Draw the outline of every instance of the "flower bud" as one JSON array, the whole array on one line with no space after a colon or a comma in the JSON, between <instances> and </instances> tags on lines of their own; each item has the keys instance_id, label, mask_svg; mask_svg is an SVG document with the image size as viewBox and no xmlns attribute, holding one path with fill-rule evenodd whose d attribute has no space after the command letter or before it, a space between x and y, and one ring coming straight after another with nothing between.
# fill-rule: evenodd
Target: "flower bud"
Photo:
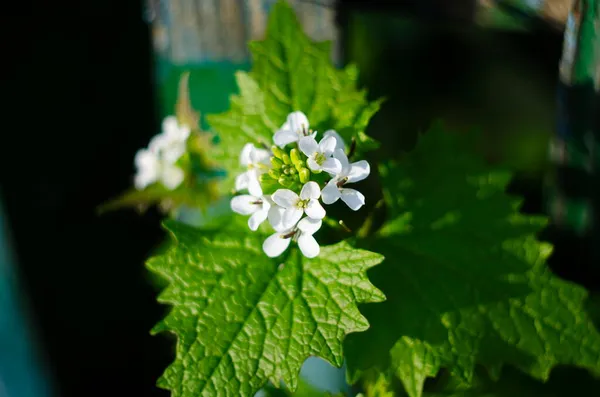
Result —
<instances>
[{"instance_id":1,"label":"flower bud","mask_svg":"<svg viewBox=\"0 0 600 397\"><path fill-rule=\"evenodd\" d=\"M278 179L278 183L282 186L286 188L288 188L292 186L293 184L293 180L290 179L285 177L286 176L282 176Z\"/></svg>"},{"instance_id":2,"label":"flower bud","mask_svg":"<svg viewBox=\"0 0 600 397\"><path fill-rule=\"evenodd\" d=\"M272 146L271 150L274 156L279 159L282 159L285 154L286 156L285 152L278 147L276 146Z\"/></svg>"},{"instance_id":3,"label":"flower bud","mask_svg":"<svg viewBox=\"0 0 600 397\"><path fill-rule=\"evenodd\" d=\"M261 176L260 174L259 181L262 183L269 182L272 178L273 177L268 174L262 174Z\"/></svg>"},{"instance_id":4,"label":"flower bud","mask_svg":"<svg viewBox=\"0 0 600 397\"><path fill-rule=\"evenodd\" d=\"M303 162L301 158L300 153L300 152L295 148L291 150L290 155L291 160L294 165L298 166L303 164Z\"/></svg>"},{"instance_id":5,"label":"flower bud","mask_svg":"<svg viewBox=\"0 0 600 397\"><path fill-rule=\"evenodd\" d=\"M300 180L303 184L307 183L310 179L310 171L306 168L301 168L299 171L299 176Z\"/></svg>"},{"instance_id":6,"label":"flower bud","mask_svg":"<svg viewBox=\"0 0 600 397\"><path fill-rule=\"evenodd\" d=\"M274 169L270 169L268 172L268 173L272 178L276 180L280 178L281 177L281 173L280 170Z\"/></svg>"},{"instance_id":7,"label":"flower bud","mask_svg":"<svg viewBox=\"0 0 600 397\"><path fill-rule=\"evenodd\" d=\"M278 169L282 167L283 165L283 163L279 158L275 157L271 157L270 159L271 165L272 163L273 168Z\"/></svg>"}]
</instances>

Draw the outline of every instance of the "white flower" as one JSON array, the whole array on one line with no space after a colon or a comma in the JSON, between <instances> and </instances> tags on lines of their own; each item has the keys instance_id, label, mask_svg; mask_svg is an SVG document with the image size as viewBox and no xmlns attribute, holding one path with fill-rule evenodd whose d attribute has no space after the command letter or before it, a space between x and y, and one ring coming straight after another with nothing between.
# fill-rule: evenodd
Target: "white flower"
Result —
<instances>
[{"instance_id":1,"label":"white flower","mask_svg":"<svg viewBox=\"0 0 600 397\"><path fill-rule=\"evenodd\" d=\"M173 164L163 161L157 153L146 149L142 149L137 152L134 160L137 170L134 180L135 189L141 190L156 182L161 182L167 189L172 190L179 186L184 181L184 173L182 169Z\"/></svg>"},{"instance_id":2,"label":"white flower","mask_svg":"<svg viewBox=\"0 0 600 397\"><path fill-rule=\"evenodd\" d=\"M252 215L248 220L248 226L252 231L256 231L260 225L266 220L272 207L269 198L265 196L243 195L232 197L230 204L233 211L242 215Z\"/></svg>"},{"instance_id":3,"label":"white flower","mask_svg":"<svg viewBox=\"0 0 600 397\"><path fill-rule=\"evenodd\" d=\"M190 130L188 126L178 124L176 117L170 116L163 121L162 132L151 139L147 149L142 149L137 152L134 160L137 170L134 180L134 185L138 190L142 190L151 184L159 182L170 190L177 188L184 180L185 174L183 170L175 165L177 161L186 151L186 142L190 134Z\"/></svg>"},{"instance_id":4,"label":"white flower","mask_svg":"<svg viewBox=\"0 0 600 397\"><path fill-rule=\"evenodd\" d=\"M185 125L179 125L175 116L170 116L165 118L162 125L162 133L151 139L149 146L149 150L160 155L162 159L171 164L175 163L186 151L186 143L191 131L190 128Z\"/></svg>"},{"instance_id":5,"label":"white flower","mask_svg":"<svg viewBox=\"0 0 600 397\"><path fill-rule=\"evenodd\" d=\"M306 217L298 222L297 227L281 232L277 232L267 238L263 244L263 250L268 257L276 257L282 254L290 245L292 238L296 239L299 247L303 255L308 258L315 258L320 252L320 247L313 234L319 230L322 224L321 220L314 219Z\"/></svg>"},{"instance_id":6,"label":"white flower","mask_svg":"<svg viewBox=\"0 0 600 397\"><path fill-rule=\"evenodd\" d=\"M278 131L274 134L274 143L278 146L282 148L287 144L299 141L303 137L309 135L309 122L305 114L299 111L297 111L289 114L286 121ZM316 131L311 135L316 137Z\"/></svg>"},{"instance_id":7,"label":"white flower","mask_svg":"<svg viewBox=\"0 0 600 397\"><path fill-rule=\"evenodd\" d=\"M236 192L247 188L251 195L258 197L262 196L262 189L259 182L259 177L268 167L270 154L267 150L256 148L252 143L248 143L243 148L240 157L240 161L241 165L246 167L247 171L236 177L235 186Z\"/></svg>"},{"instance_id":8,"label":"white flower","mask_svg":"<svg viewBox=\"0 0 600 397\"><path fill-rule=\"evenodd\" d=\"M342 137L334 130L327 130L323 135L325 139L326 138L330 136L333 136L336 140L336 145L335 150L340 149L344 151L346 150L345 142L344 141Z\"/></svg>"},{"instance_id":9,"label":"white flower","mask_svg":"<svg viewBox=\"0 0 600 397\"><path fill-rule=\"evenodd\" d=\"M339 160L332 157L337 144L336 138L332 136L323 138L318 144L312 136L307 136L300 139L299 144L300 150L308 157L307 164L310 170L316 172L326 171L327 172L334 175L341 172L341 164Z\"/></svg>"},{"instance_id":10,"label":"white flower","mask_svg":"<svg viewBox=\"0 0 600 397\"><path fill-rule=\"evenodd\" d=\"M368 162L363 160L350 164L343 150L338 149L334 152L334 156L338 159L342 165L342 169L340 173L330 180L322 192L322 199L325 204L331 204L335 202L340 198L353 210L356 211L364 205L365 201L364 195L356 190L343 187L348 183L358 182L366 178L370 172L370 167Z\"/></svg>"},{"instance_id":11,"label":"white flower","mask_svg":"<svg viewBox=\"0 0 600 397\"><path fill-rule=\"evenodd\" d=\"M322 219L326 215L325 211L318 200L321 194L320 189L317 183L313 181L309 181L303 187L299 195L288 189L279 189L272 195L272 199L276 204L284 209L281 219L281 227L277 226L278 228L287 229L292 228L300 219L305 212L308 217L315 219ZM276 227L277 223L273 225Z\"/></svg>"}]
</instances>

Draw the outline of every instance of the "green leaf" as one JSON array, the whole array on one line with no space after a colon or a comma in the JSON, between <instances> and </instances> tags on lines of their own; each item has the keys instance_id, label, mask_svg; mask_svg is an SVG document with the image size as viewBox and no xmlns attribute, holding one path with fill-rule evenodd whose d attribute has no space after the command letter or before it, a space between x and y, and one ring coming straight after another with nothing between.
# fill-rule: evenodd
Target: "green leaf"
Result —
<instances>
[{"instance_id":1,"label":"green leaf","mask_svg":"<svg viewBox=\"0 0 600 397\"><path fill-rule=\"evenodd\" d=\"M157 385L170 390L175 397L190 397L230 395L251 396L269 381L278 385L282 379L292 391L297 387L299 368L308 356L319 356L339 367L342 363L342 341L346 334L366 330L369 324L357 309L357 303L380 302L385 296L366 279L366 270L381 262L382 256L368 251L355 249L344 242L322 248L319 257L307 260L294 248L285 260L271 260L261 251L263 236L259 233L240 232L212 233L202 232L176 222L166 222L165 226L173 236L174 242L166 254L149 259L147 267L167 280L169 285L159 297L159 301L173 306L167 317L154 328L153 332L170 331L178 336L175 362L167 369Z\"/></svg>"},{"instance_id":2,"label":"green leaf","mask_svg":"<svg viewBox=\"0 0 600 397\"><path fill-rule=\"evenodd\" d=\"M550 397L579 396L588 395L591 390L597 390L600 385L600 380L590 376L583 371L572 367L560 367L553 371L549 380L543 383L528 376L516 369L508 367L503 370L499 380L493 380L483 368L477 366L472 385L467 385L457 378L450 376L446 372L433 383L428 385L428 390L424 393L424 397Z\"/></svg>"},{"instance_id":3,"label":"green leaf","mask_svg":"<svg viewBox=\"0 0 600 397\"><path fill-rule=\"evenodd\" d=\"M389 218L368 248L389 258L370 274L370 279L383 290L388 299L385 304L366 307L365 314L372 326L368 332L348 338L346 347L350 375L355 380L363 369L383 364L397 375L411 397L421 396L424 381L444 367L468 384L472 380L474 364L479 362L496 371L504 364L511 364L539 379L545 380L555 364L567 364L600 371L600 335L584 311L584 304L587 294L583 288L557 278L547 268L545 262L551 251L551 246L536 240L535 235L546 223L544 218L525 215L518 213L520 202L503 192L511 173L490 169L482 159L465 148L474 141L472 136L446 133L438 126L422 136L416 148L399 163L382 166L381 171Z\"/></svg>"},{"instance_id":4,"label":"green leaf","mask_svg":"<svg viewBox=\"0 0 600 397\"><path fill-rule=\"evenodd\" d=\"M357 90L358 72L355 66L350 66L342 70L336 70L330 59L331 47L330 42L314 42L304 32L289 4L282 0L275 4L269 17L265 41L251 41L250 48L253 58L253 66L250 72L237 72L236 78L240 93L231 97L231 107L228 112L208 116L208 122L220 137L221 143L213 152L213 157L228 174L223 184L223 192L232 190L234 176L242 171L239 164L239 155L243 145L249 142L270 147L273 135L285 121L288 114L299 110L306 114L314 130L324 132L328 129L336 129L349 145L353 138L357 140L359 153L376 148L376 142L365 134L365 130L370 119L380 107L381 101L368 102L365 90Z\"/></svg>"}]
</instances>

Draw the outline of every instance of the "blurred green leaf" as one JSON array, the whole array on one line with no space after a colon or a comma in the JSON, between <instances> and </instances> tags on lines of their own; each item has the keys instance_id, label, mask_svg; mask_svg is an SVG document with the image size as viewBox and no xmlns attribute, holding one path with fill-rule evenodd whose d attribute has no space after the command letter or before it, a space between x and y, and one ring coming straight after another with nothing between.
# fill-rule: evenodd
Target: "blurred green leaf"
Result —
<instances>
[{"instance_id":1,"label":"blurred green leaf","mask_svg":"<svg viewBox=\"0 0 600 397\"><path fill-rule=\"evenodd\" d=\"M537 240L535 236L546 224L545 218L519 214L520 201L503 193L511 175L503 170L491 168L468 148L474 143L474 136L447 133L438 125L422 136L416 148L398 163L387 163L381 167L382 182L388 207L388 220L374 240L364 243L366 247L385 256L384 264L370 272L370 278L389 297L386 303L366 307L365 312L372 326L367 332L350 336L346 342L346 351L351 379L356 380L362 370L373 367L392 371L401 381L410 397L421 397L425 378L436 376L441 368L447 368L467 385L472 381L475 364L480 363L497 371L504 364L511 364L539 379L547 379L552 367L558 364L569 364L600 372L600 335L584 311L585 289L557 278L547 268L545 261L551 251L550 246Z\"/></svg>"}]
</instances>

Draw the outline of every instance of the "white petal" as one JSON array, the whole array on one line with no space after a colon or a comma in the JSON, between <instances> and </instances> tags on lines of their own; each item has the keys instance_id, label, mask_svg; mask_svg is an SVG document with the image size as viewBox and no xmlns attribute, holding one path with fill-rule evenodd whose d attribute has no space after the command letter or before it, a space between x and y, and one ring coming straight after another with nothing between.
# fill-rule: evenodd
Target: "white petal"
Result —
<instances>
[{"instance_id":1,"label":"white petal","mask_svg":"<svg viewBox=\"0 0 600 397\"><path fill-rule=\"evenodd\" d=\"M308 217L306 217L299 221L297 226L300 231L304 234L313 234L319 230L321 228L322 224L322 220L313 219Z\"/></svg>"},{"instance_id":2,"label":"white petal","mask_svg":"<svg viewBox=\"0 0 600 397\"><path fill-rule=\"evenodd\" d=\"M280 233L275 233L266 239L263 244L263 250L267 256L272 258L281 255L289 246L292 238L282 238Z\"/></svg>"},{"instance_id":3,"label":"white petal","mask_svg":"<svg viewBox=\"0 0 600 397\"><path fill-rule=\"evenodd\" d=\"M275 205L270 208L268 212L268 218L269 222L275 231L282 232L286 229L283 224L283 216L285 209L281 207Z\"/></svg>"},{"instance_id":4,"label":"white petal","mask_svg":"<svg viewBox=\"0 0 600 397\"><path fill-rule=\"evenodd\" d=\"M341 164L342 170L339 175L343 177L346 176L350 172L351 168L349 161L344 151L340 149L336 149L334 152L333 157L339 160Z\"/></svg>"},{"instance_id":5,"label":"white petal","mask_svg":"<svg viewBox=\"0 0 600 397\"><path fill-rule=\"evenodd\" d=\"M321 196L323 203L328 205L336 202L341 196L339 189L336 184L336 180L334 179L329 182L321 192Z\"/></svg>"},{"instance_id":6,"label":"white petal","mask_svg":"<svg viewBox=\"0 0 600 397\"><path fill-rule=\"evenodd\" d=\"M151 152L156 153L160 151L165 147L166 147L169 142L167 137L165 135L159 134L158 134L151 139L149 143L148 148Z\"/></svg>"},{"instance_id":7,"label":"white petal","mask_svg":"<svg viewBox=\"0 0 600 397\"><path fill-rule=\"evenodd\" d=\"M256 197L249 195L240 195L232 198L230 204L232 210L237 213L243 215L248 215L252 214L256 212L260 209L259 205L254 204L258 199Z\"/></svg>"},{"instance_id":8,"label":"white petal","mask_svg":"<svg viewBox=\"0 0 600 397\"><path fill-rule=\"evenodd\" d=\"M314 157L308 157L307 162L308 168L312 171L313 171L317 172L322 170L322 167L315 161Z\"/></svg>"},{"instance_id":9,"label":"white petal","mask_svg":"<svg viewBox=\"0 0 600 397\"><path fill-rule=\"evenodd\" d=\"M308 130L309 126L309 122L305 114L299 110L288 115L287 120L289 124L291 130L297 134L301 134L303 130Z\"/></svg>"},{"instance_id":10,"label":"white petal","mask_svg":"<svg viewBox=\"0 0 600 397\"><path fill-rule=\"evenodd\" d=\"M179 131L179 140L183 142L185 142L188 138L191 133L191 129L186 125L181 125Z\"/></svg>"},{"instance_id":11,"label":"white petal","mask_svg":"<svg viewBox=\"0 0 600 397\"><path fill-rule=\"evenodd\" d=\"M248 171L248 190L250 194L257 197L261 197L263 192L259 181L257 173L255 171L251 170L252 171Z\"/></svg>"},{"instance_id":12,"label":"white petal","mask_svg":"<svg viewBox=\"0 0 600 397\"><path fill-rule=\"evenodd\" d=\"M351 168L348 174L348 182L357 182L363 180L369 176L370 172L370 165L366 160L362 160L351 164Z\"/></svg>"},{"instance_id":13,"label":"white petal","mask_svg":"<svg viewBox=\"0 0 600 397\"><path fill-rule=\"evenodd\" d=\"M170 137L174 137L177 133L179 129L179 125L176 117L174 116L167 116L163 121L162 126L162 130L165 134L165 136Z\"/></svg>"},{"instance_id":14,"label":"white petal","mask_svg":"<svg viewBox=\"0 0 600 397\"><path fill-rule=\"evenodd\" d=\"M156 155L150 151L145 149L139 149L136 153L134 160L135 165L139 169L146 169L155 168L158 162Z\"/></svg>"},{"instance_id":15,"label":"white petal","mask_svg":"<svg viewBox=\"0 0 600 397\"><path fill-rule=\"evenodd\" d=\"M314 138L310 136L304 136L306 137L302 137L299 141L299 148L307 157L311 157L311 155L318 151L319 146Z\"/></svg>"},{"instance_id":16,"label":"white petal","mask_svg":"<svg viewBox=\"0 0 600 397\"><path fill-rule=\"evenodd\" d=\"M253 231L256 231L262 222L264 222L267 218L268 214L268 210L264 210L262 209L256 212L249 218L248 223L249 228Z\"/></svg>"},{"instance_id":17,"label":"white petal","mask_svg":"<svg viewBox=\"0 0 600 397\"><path fill-rule=\"evenodd\" d=\"M321 219L325 217L326 213L326 212L318 200L312 199L308 202L308 203L304 211L310 218L317 219Z\"/></svg>"},{"instance_id":18,"label":"white petal","mask_svg":"<svg viewBox=\"0 0 600 397\"><path fill-rule=\"evenodd\" d=\"M266 211L268 212L270 209L272 205L272 204L269 197L267 196L262 196L261 199L263 203L262 206L261 210Z\"/></svg>"},{"instance_id":19,"label":"white petal","mask_svg":"<svg viewBox=\"0 0 600 397\"><path fill-rule=\"evenodd\" d=\"M173 164L185 153L186 149L185 143L181 142L182 143L173 143L164 149L162 154L162 158L169 164Z\"/></svg>"},{"instance_id":20,"label":"white petal","mask_svg":"<svg viewBox=\"0 0 600 397\"><path fill-rule=\"evenodd\" d=\"M278 189L272 196L272 200L278 205L284 208L295 208L296 205L300 197L294 192L288 189Z\"/></svg>"},{"instance_id":21,"label":"white petal","mask_svg":"<svg viewBox=\"0 0 600 397\"><path fill-rule=\"evenodd\" d=\"M356 211L362 207L365 203L365 198L363 194L358 191L353 189L344 188L340 189L341 193L341 198L348 206L352 210Z\"/></svg>"},{"instance_id":22,"label":"white petal","mask_svg":"<svg viewBox=\"0 0 600 397\"><path fill-rule=\"evenodd\" d=\"M287 129L283 130L283 129L276 132L273 139L275 144L280 147L283 147L288 144L297 141L299 137L296 133L291 130Z\"/></svg>"},{"instance_id":23,"label":"white petal","mask_svg":"<svg viewBox=\"0 0 600 397\"><path fill-rule=\"evenodd\" d=\"M254 145L251 143L247 143L243 148L240 155L240 164L243 166L247 166L251 164L251 153L252 153L254 149Z\"/></svg>"},{"instance_id":24,"label":"white petal","mask_svg":"<svg viewBox=\"0 0 600 397\"><path fill-rule=\"evenodd\" d=\"M250 175L249 177L250 172L244 172L236 177L235 184L235 190L238 191L248 188L249 181Z\"/></svg>"},{"instance_id":25,"label":"white petal","mask_svg":"<svg viewBox=\"0 0 600 397\"><path fill-rule=\"evenodd\" d=\"M282 224L285 229L290 229L295 226L302 216L304 211L300 209L296 208L289 208L284 211L283 216L283 224Z\"/></svg>"},{"instance_id":26,"label":"white petal","mask_svg":"<svg viewBox=\"0 0 600 397\"><path fill-rule=\"evenodd\" d=\"M322 153L327 157L331 156L336 148L337 142L335 137L331 136L327 137L325 137L320 141L319 146L319 151Z\"/></svg>"},{"instance_id":27,"label":"white petal","mask_svg":"<svg viewBox=\"0 0 600 397\"><path fill-rule=\"evenodd\" d=\"M144 171L143 172L139 172L135 175L134 180L134 185L138 190L142 190L148 186L149 185L157 181L158 177L157 173L153 173Z\"/></svg>"},{"instance_id":28,"label":"white petal","mask_svg":"<svg viewBox=\"0 0 600 397\"><path fill-rule=\"evenodd\" d=\"M314 237L310 234L302 234L298 239L298 245L303 255L308 258L313 258L319 255L320 251L319 245Z\"/></svg>"},{"instance_id":29,"label":"white petal","mask_svg":"<svg viewBox=\"0 0 600 397\"><path fill-rule=\"evenodd\" d=\"M341 162L338 159L334 158L329 158L325 160L325 162L321 165L322 169L330 174L335 176L340 174L342 170Z\"/></svg>"},{"instance_id":30,"label":"white petal","mask_svg":"<svg viewBox=\"0 0 600 397\"><path fill-rule=\"evenodd\" d=\"M181 168L175 166L167 165L163 166L161 182L167 189L172 190L176 188L183 182L185 174Z\"/></svg>"},{"instance_id":31,"label":"white petal","mask_svg":"<svg viewBox=\"0 0 600 397\"><path fill-rule=\"evenodd\" d=\"M342 137L334 130L329 130L325 131L324 136L325 137L334 136L332 137L336 138L336 145L335 149L341 149L343 152L345 149L345 143Z\"/></svg>"},{"instance_id":32,"label":"white petal","mask_svg":"<svg viewBox=\"0 0 600 397\"><path fill-rule=\"evenodd\" d=\"M261 163L268 164L271 156L271 153L265 149L255 148L251 153L250 157L252 164L257 164Z\"/></svg>"},{"instance_id":33,"label":"white petal","mask_svg":"<svg viewBox=\"0 0 600 397\"><path fill-rule=\"evenodd\" d=\"M303 200L312 199L317 199L319 198L321 193L319 185L315 182L314 181L310 181L305 184L304 185L302 189L300 194L300 198Z\"/></svg>"}]
</instances>

